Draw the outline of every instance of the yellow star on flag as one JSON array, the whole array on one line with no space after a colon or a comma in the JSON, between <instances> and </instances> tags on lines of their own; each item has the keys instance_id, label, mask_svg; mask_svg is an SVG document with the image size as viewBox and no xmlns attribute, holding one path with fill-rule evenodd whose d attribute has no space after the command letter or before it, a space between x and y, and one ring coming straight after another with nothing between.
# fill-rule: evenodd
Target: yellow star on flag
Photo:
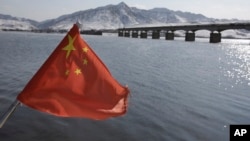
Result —
<instances>
[{"instance_id":1,"label":"yellow star on flag","mask_svg":"<svg viewBox=\"0 0 250 141\"><path fill-rule=\"evenodd\" d=\"M70 75L69 74L69 70L66 70L65 73L66 76Z\"/></svg>"},{"instance_id":2,"label":"yellow star on flag","mask_svg":"<svg viewBox=\"0 0 250 141\"><path fill-rule=\"evenodd\" d=\"M67 51L66 58L68 58L71 52L71 51L75 50L74 45L73 46L74 41L76 38L76 36L74 36L73 40L72 38L69 34L68 36L68 41L69 41L68 45L63 48L62 50L63 50Z\"/></svg>"},{"instance_id":3,"label":"yellow star on flag","mask_svg":"<svg viewBox=\"0 0 250 141\"><path fill-rule=\"evenodd\" d=\"M78 68L74 71L76 75L77 75L81 74L81 70Z\"/></svg>"},{"instance_id":4,"label":"yellow star on flag","mask_svg":"<svg viewBox=\"0 0 250 141\"><path fill-rule=\"evenodd\" d=\"M88 64L88 60L87 59L83 59L83 64L86 65Z\"/></svg>"},{"instance_id":5,"label":"yellow star on flag","mask_svg":"<svg viewBox=\"0 0 250 141\"><path fill-rule=\"evenodd\" d=\"M84 47L83 50L83 52L87 53L89 49L86 47Z\"/></svg>"}]
</instances>

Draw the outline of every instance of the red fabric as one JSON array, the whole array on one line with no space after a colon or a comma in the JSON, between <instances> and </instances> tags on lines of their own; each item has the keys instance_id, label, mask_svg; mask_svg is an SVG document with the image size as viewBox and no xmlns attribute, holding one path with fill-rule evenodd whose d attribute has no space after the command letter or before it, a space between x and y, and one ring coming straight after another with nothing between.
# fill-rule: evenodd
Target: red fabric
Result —
<instances>
[{"instance_id":1,"label":"red fabric","mask_svg":"<svg viewBox=\"0 0 250 141\"><path fill-rule=\"evenodd\" d=\"M119 84L112 76L108 69L94 52L81 37L77 25L74 25L65 37L51 55L29 82L21 93L18 95L17 99L24 104L32 108L58 116L69 117L82 117L94 119L105 119L111 117L119 116L125 114L127 109L127 100L129 89Z\"/></svg>"}]
</instances>

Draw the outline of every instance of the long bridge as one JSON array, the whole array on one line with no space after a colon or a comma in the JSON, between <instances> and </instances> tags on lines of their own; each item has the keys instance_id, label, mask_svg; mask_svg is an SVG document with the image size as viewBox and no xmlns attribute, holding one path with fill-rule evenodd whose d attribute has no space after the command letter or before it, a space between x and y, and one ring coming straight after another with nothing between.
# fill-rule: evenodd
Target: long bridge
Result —
<instances>
[{"instance_id":1,"label":"long bridge","mask_svg":"<svg viewBox=\"0 0 250 141\"><path fill-rule=\"evenodd\" d=\"M150 34L152 35L152 39L159 39L162 32L165 33L165 39L168 40L174 40L174 32L178 30L184 30L185 32L185 41L195 41L195 32L199 30L206 30L210 31L210 43L216 43L221 42L221 32L225 30L236 29L243 29L250 30L250 24L249 22L247 23L233 23L213 24L198 24L182 25L168 26L148 27L141 27L123 28L119 28L118 31L118 36L121 37L130 37L132 34L132 38L139 38L137 37L143 38L147 38L149 33Z\"/></svg>"}]
</instances>

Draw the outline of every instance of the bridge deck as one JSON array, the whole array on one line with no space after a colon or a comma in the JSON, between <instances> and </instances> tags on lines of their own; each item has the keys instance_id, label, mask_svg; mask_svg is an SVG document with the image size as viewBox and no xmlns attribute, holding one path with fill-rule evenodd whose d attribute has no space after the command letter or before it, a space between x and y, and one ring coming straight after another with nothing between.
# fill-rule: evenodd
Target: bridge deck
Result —
<instances>
[{"instance_id":1,"label":"bridge deck","mask_svg":"<svg viewBox=\"0 0 250 141\"><path fill-rule=\"evenodd\" d=\"M189 31L206 30L212 31L216 31L220 32L224 30L233 29L243 29L250 30L250 23L228 23L224 24L198 24L182 25L166 26L148 27L138 27L124 28L120 28L117 30L134 31L148 31L152 30L152 31L156 30L161 31L161 30L170 31L182 30Z\"/></svg>"}]
</instances>

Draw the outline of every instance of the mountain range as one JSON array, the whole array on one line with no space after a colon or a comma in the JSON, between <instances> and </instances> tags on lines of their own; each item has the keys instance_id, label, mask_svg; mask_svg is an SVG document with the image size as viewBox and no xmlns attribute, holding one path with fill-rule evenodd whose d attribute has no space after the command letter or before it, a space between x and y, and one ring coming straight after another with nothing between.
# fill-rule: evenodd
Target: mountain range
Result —
<instances>
[{"instance_id":1,"label":"mountain range","mask_svg":"<svg viewBox=\"0 0 250 141\"><path fill-rule=\"evenodd\" d=\"M78 19L83 25L82 29L86 30L93 29L97 30L104 29L115 29L123 27L142 26L164 25L186 23L204 23L227 22L236 22L240 21L236 19L232 20L220 19L209 18L201 14L197 14L188 12L176 11L170 10L166 8L156 8L148 10L140 9L134 7L130 7L123 2L116 5L109 5L92 9L81 11L66 15L63 15L57 18L39 22L30 19L13 17L9 15L0 14L0 29L26 30L41 29L66 30L70 29L73 23L75 23Z\"/></svg>"},{"instance_id":2,"label":"mountain range","mask_svg":"<svg viewBox=\"0 0 250 141\"><path fill-rule=\"evenodd\" d=\"M156 25L169 23L198 22L213 22L214 20L206 17L200 14L196 14L185 12L178 11L174 11L164 8L156 8L149 10L145 10L127 6L123 1L117 5L108 5L103 7L99 7L95 9L91 9L83 11L76 12L68 15L64 15L55 19L49 20L43 22L38 25L39 28L65 29L69 29L73 22L77 21L77 18L83 25L83 29L115 29L121 27L133 26L140 25Z\"/></svg>"},{"instance_id":3,"label":"mountain range","mask_svg":"<svg viewBox=\"0 0 250 141\"><path fill-rule=\"evenodd\" d=\"M63 15L57 18L47 20L40 22L31 19L15 17L7 15L0 14L0 30L23 30L27 31L36 30L43 30L48 31L52 30L57 31L65 31L69 30L76 21L80 21L83 24L81 30L106 30L104 29L113 30L119 28L127 27L146 26L160 26L167 25L188 24L221 23L250 22L250 21L244 21L236 19L219 19L209 18L201 14L190 13L190 12L175 11L165 8L156 8L147 10L143 9L139 9L134 7L130 7L123 2L116 5L109 5L92 9L81 11L75 12L71 14ZM222 35L223 37L232 38L250 38L250 32L246 30L225 30ZM205 37L209 37L209 31L197 31L195 36ZM178 31L174 32L180 36L184 36L184 31Z\"/></svg>"}]
</instances>

